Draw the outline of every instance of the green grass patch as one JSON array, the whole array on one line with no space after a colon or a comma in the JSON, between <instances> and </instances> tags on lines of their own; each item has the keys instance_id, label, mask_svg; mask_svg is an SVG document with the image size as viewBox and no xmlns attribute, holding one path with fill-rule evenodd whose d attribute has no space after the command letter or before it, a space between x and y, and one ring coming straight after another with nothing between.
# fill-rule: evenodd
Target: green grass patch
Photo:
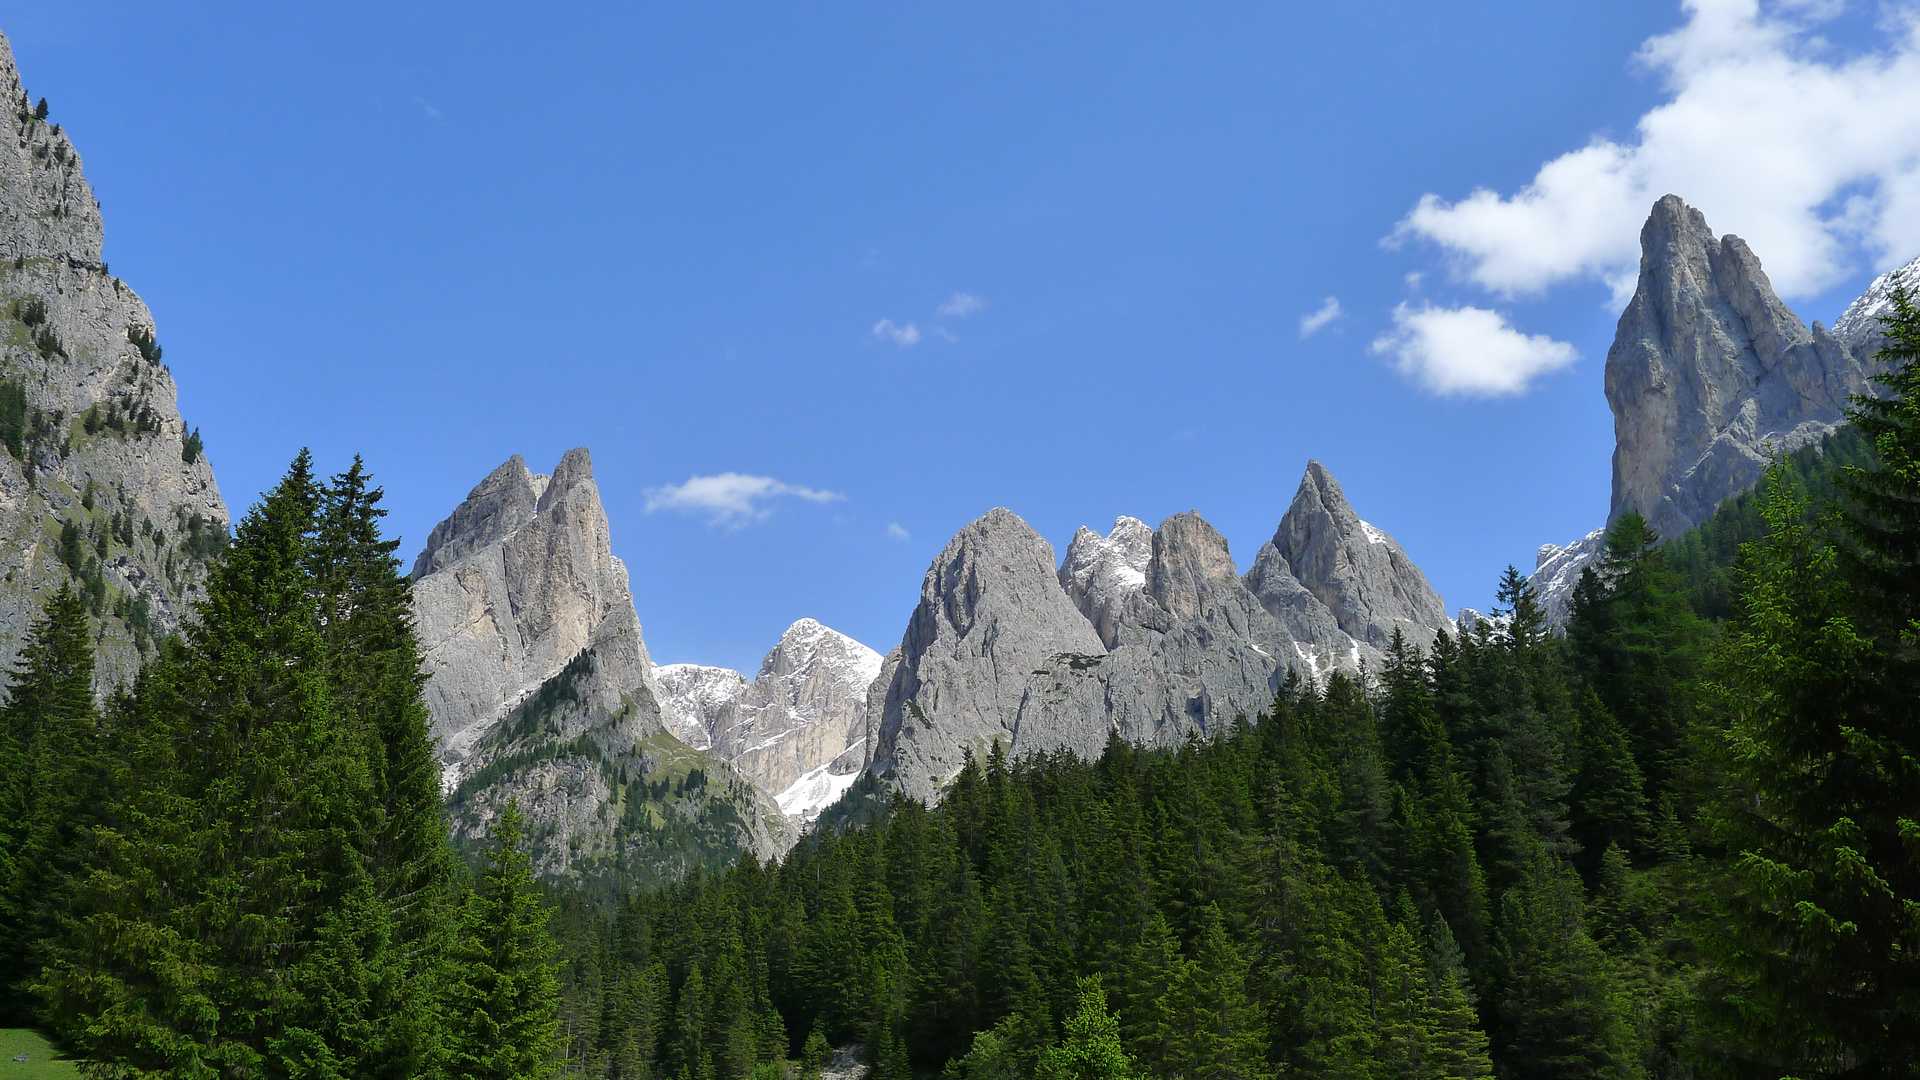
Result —
<instances>
[{"instance_id":1,"label":"green grass patch","mask_svg":"<svg viewBox=\"0 0 1920 1080\"><path fill-rule=\"evenodd\" d=\"M81 1075L77 1063L62 1056L57 1049L36 1030L18 1028L0 1028L0 1078L7 1080L46 1080L76 1078ZM23 1063L14 1060L22 1054L29 1060Z\"/></svg>"}]
</instances>

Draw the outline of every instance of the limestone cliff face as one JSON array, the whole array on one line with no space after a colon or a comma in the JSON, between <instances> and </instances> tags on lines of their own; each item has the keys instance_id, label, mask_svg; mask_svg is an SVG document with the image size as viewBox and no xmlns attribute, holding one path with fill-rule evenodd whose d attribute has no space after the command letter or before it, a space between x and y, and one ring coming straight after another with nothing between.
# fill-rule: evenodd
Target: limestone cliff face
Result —
<instances>
[{"instance_id":1,"label":"limestone cliff face","mask_svg":"<svg viewBox=\"0 0 1920 1080\"><path fill-rule=\"evenodd\" d=\"M1748 489L1760 479L1769 456L1816 442L1841 424L1852 395L1872 393L1873 355L1884 341L1878 322L1895 276L1920 271L1920 260L1875 280L1828 331L1819 321L1807 327L1774 293L1756 255L1736 236L1715 237L1701 213L1671 194L1656 202L1641 233L1642 257L1636 292L1620 317L1606 365L1605 388L1617 431L1609 524L1628 508L1640 512L1662 537L1676 537L1706 520L1723 501ZM1569 544L1541 546L1530 581L1554 626L1564 623L1571 594L1582 570L1597 564L1605 546L1603 528Z\"/></svg>"},{"instance_id":2,"label":"limestone cliff face","mask_svg":"<svg viewBox=\"0 0 1920 1080\"><path fill-rule=\"evenodd\" d=\"M1271 541L1276 551L1285 558L1295 577L1333 614L1342 631L1379 649L1389 644L1395 630L1402 631L1407 640L1424 648L1430 645L1437 631L1448 625L1444 604L1406 552L1391 536L1360 519L1346 499L1338 483L1318 461L1310 461L1297 494Z\"/></svg>"},{"instance_id":3,"label":"limestone cliff face","mask_svg":"<svg viewBox=\"0 0 1920 1080\"><path fill-rule=\"evenodd\" d=\"M960 769L966 751L983 756L997 740L1009 743L1015 753L1101 745L1108 729L1097 680L1052 681L1053 669L1101 662L1107 647L1058 582L1053 547L1025 522L1005 508L997 508L962 529L935 560L923 580L921 596L908 625L878 723L872 767L879 773L893 772L910 797L929 799Z\"/></svg>"},{"instance_id":4,"label":"limestone cliff face","mask_svg":"<svg viewBox=\"0 0 1920 1080\"><path fill-rule=\"evenodd\" d=\"M1152 552L1143 587L1128 599L1109 658L1091 671L1101 680L1111 728L1128 741L1157 746L1176 745L1194 732L1212 734L1239 717L1255 718L1269 706L1285 672L1296 668L1309 678L1355 664L1354 642L1325 618L1313 633L1295 634L1303 626L1273 614L1238 572L1224 537L1194 511L1168 517L1152 534ZM1101 747L1091 745L1082 752L1096 755Z\"/></svg>"},{"instance_id":5,"label":"limestone cliff face","mask_svg":"<svg viewBox=\"0 0 1920 1080\"><path fill-rule=\"evenodd\" d=\"M207 460L178 413L175 382L161 358L152 317L138 296L102 262L102 218L72 142L60 126L35 118L6 39L0 35L0 122L9 134L0 147L0 395L17 393L23 408L16 423L0 405L0 434L10 445L0 452L0 667L10 666L25 630L49 593L71 579L89 593L99 629L96 672L101 691L130 680L153 640L178 629L203 591L207 563L226 544L228 513Z\"/></svg>"},{"instance_id":6,"label":"limestone cliff face","mask_svg":"<svg viewBox=\"0 0 1920 1080\"><path fill-rule=\"evenodd\" d=\"M425 691L445 762L460 763L509 707L549 679L593 643L605 651L600 663L611 683L645 690L656 701L660 699L633 606L625 566L611 554L608 527L586 449L569 450L550 477L533 475L518 454L492 472L445 521L436 526L415 565L414 599L418 633L430 678ZM654 730L662 730L657 714L651 718Z\"/></svg>"},{"instance_id":7,"label":"limestone cliff face","mask_svg":"<svg viewBox=\"0 0 1920 1080\"><path fill-rule=\"evenodd\" d=\"M1153 557L1154 530L1135 517L1119 516L1106 537L1083 525L1071 541L1057 576L1075 605L1086 616L1109 649L1116 645L1121 621L1130 598L1145 589L1146 574Z\"/></svg>"},{"instance_id":8,"label":"limestone cliff face","mask_svg":"<svg viewBox=\"0 0 1920 1080\"><path fill-rule=\"evenodd\" d=\"M1248 574L1240 576L1225 539L1195 512L1173 515L1151 531L1138 518L1120 517L1107 537L1081 528L1056 570L1050 545L1014 514L999 508L962 529L928 571L909 628L875 682L868 720L874 735L873 768L916 798L936 797L970 751L978 756L1000 741L1013 756L1058 749L1097 757L1110 736L1163 747L1264 711L1290 670L1315 681L1378 663L1381 654L1368 640L1351 635L1276 544L1287 543L1312 569L1311 581L1350 609L1361 632L1389 635L1395 625L1423 644L1451 624L1419 571L1391 539L1372 540L1329 476L1315 464L1308 472L1317 519L1291 511L1274 542L1262 545Z\"/></svg>"},{"instance_id":9,"label":"limestone cliff face","mask_svg":"<svg viewBox=\"0 0 1920 1080\"><path fill-rule=\"evenodd\" d=\"M1641 234L1642 258L1637 291L1622 314L1606 365L1606 394L1615 416L1616 442L1609 523L1629 508L1641 513L1661 536L1676 536L1709 517L1720 502L1756 483L1771 452L1789 451L1820 439L1842 421L1850 396L1869 392L1868 367L1844 342L1816 323L1809 329L1774 293L1758 259L1737 236L1715 237L1699 211L1670 194L1657 202Z\"/></svg>"},{"instance_id":10,"label":"limestone cliff face","mask_svg":"<svg viewBox=\"0 0 1920 1080\"><path fill-rule=\"evenodd\" d=\"M754 680L728 669L689 664L669 665L657 669L670 729L690 746L708 750L730 762L765 792L772 793L784 812L803 823L811 820L848 786L863 767L868 691L882 667L882 656L862 644L809 618L790 625L766 656Z\"/></svg>"},{"instance_id":11,"label":"limestone cliff face","mask_svg":"<svg viewBox=\"0 0 1920 1080\"><path fill-rule=\"evenodd\" d=\"M586 449L566 453L550 477L532 474L517 454L493 472L434 530L415 564L414 607L428 681L425 693L440 743L454 835L459 842L480 843L507 802L517 799L529 823L530 847L539 873L615 888L669 881L696 867L728 863L743 850L768 859L788 849L797 834L777 805L721 758L683 744L665 728L660 687L645 647L623 564L610 551L609 531Z\"/></svg>"}]
</instances>

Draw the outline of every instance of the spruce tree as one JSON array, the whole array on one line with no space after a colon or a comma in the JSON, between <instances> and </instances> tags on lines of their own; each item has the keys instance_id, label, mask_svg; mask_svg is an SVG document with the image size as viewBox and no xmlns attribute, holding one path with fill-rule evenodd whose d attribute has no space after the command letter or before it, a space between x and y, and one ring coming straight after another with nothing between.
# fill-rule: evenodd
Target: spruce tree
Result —
<instances>
[{"instance_id":1,"label":"spruce tree","mask_svg":"<svg viewBox=\"0 0 1920 1080\"><path fill-rule=\"evenodd\" d=\"M531 1080L553 1076L558 1070L557 982L551 962L554 949L547 927L547 911L537 896L529 857L522 846L522 819L516 802L510 802L492 831L488 865L464 905L449 1004L450 1075L459 1080ZM699 1042L704 1023L696 1011L690 1018L683 1012L684 1059L696 1078L711 1066ZM697 966L681 996L687 1008L700 1009L702 994Z\"/></svg>"},{"instance_id":2,"label":"spruce tree","mask_svg":"<svg viewBox=\"0 0 1920 1080\"><path fill-rule=\"evenodd\" d=\"M48 957L47 946L60 931L62 919L74 900L75 876L83 871L82 850L87 829L97 817L96 801L100 793L98 716L93 701L93 659L89 621L84 603L69 583L50 597L26 634L4 710L0 710L0 875L0 1024L25 1024L35 1007L29 989Z\"/></svg>"},{"instance_id":3,"label":"spruce tree","mask_svg":"<svg viewBox=\"0 0 1920 1080\"><path fill-rule=\"evenodd\" d=\"M1496 984L1500 995L1497 1057L1504 1073L1555 1080L1615 1077L1627 1066L1625 1033L1606 956L1588 934L1584 920L1585 896L1577 875L1558 858L1541 850L1535 856L1524 879L1502 897L1495 953Z\"/></svg>"},{"instance_id":4,"label":"spruce tree","mask_svg":"<svg viewBox=\"0 0 1920 1080\"><path fill-rule=\"evenodd\" d=\"M1259 1004L1250 996L1247 985L1248 965L1229 939L1218 908L1207 909L1193 963L1186 966L1168 994L1162 1007L1171 1028L1164 1053L1166 1075L1184 1080L1255 1080L1270 1075L1266 1060L1266 1025Z\"/></svg>"},{"instance_id":5,"label":"spruce tree","mask_svg":"<svg viewBox=\"0 0 1920 1080\"><path fill-rule=\"evenodd\" d=\"M1050 1048L1042 1055L1035 1075L1040 1080L1130 1080L1140 1074L1121 1043L1118 1020L1108 1012L1104 991L1097 976L1078 980L1078 1009L1064 1023L1064 1037L1060 1043ZM1239 1074L1216 1071L1197 1075L1230 1076Z\"/></svg>"},{"instance_id":6,"label":"spruce tree","mask_svg":"<svg viewBox=\"0 0 1920 1080\"><path fill-rule=\"evenodd\" d=\"M1465 959L1444 918L1435 917L1426 948L1428 1000L1425 1016L1423 1075L1439 1080L1483 1080L1492 1073L1488 1039L1475 1008Z\"/></svg>"},{"instance_id":7,"label":"spruce tree","mask_svg":"<svg viewBox=\"0 0 1920 1080\"><path fill-rule=\"evenodd\" d=\"M1806 506L1778 463L1770 472L1762 510L1768 535L1745 548L1737 609L1719 649L1716 688L1726 717L1719 760L1727 785L1713 824L1729 855L1712 891L1721 907L1710 942L1720 967L1709 998L1726 1055L1754 1067L1806 1075L1909 1075L1920 1052L1920 832L1920 621L1920 314L1903 283L1891 296L1883 399L1856 403L1853 420L1872 441L1879 462L1845 476L1840 545L1807 522Z\"/></svg>"}]
</instances>

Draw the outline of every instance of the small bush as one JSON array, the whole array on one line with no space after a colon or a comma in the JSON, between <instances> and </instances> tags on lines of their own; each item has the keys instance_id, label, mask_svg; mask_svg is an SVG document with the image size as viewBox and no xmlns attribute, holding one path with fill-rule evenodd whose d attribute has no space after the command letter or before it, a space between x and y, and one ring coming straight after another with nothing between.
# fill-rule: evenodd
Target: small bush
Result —
<instances>
[{"instance_id":1,"label":"small bush","mask_svg":"<svg viewBox=\"0 0 1920 1080\"><path fill-rule=\"evenodd\" d=\"M33 112L34 119L42 121L46 120L50 113L48 100L43 96L39 101Z\"/></svg>"},{"instance_id":2,"label":"small bush","mask_svg":"<svg viewBox=\"0 0 1920 1080\"><path fill-rule=\"evenodd\" d=\"M203 451L203 442L197 426L187 434L184 441L182 451L182 460L189 465L198 461Z\"/></svg>"}]
</instances>

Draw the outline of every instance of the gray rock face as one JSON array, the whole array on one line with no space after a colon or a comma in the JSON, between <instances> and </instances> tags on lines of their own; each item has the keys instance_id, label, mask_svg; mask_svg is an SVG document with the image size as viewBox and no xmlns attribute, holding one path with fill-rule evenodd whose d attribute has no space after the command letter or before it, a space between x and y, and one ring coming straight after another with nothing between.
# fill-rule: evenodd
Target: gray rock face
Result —
<instances>
[{"instance_id":1,"label":"gray rock face","mask_svg":"<svg viewBox=\"0 0 1920 1080\"><path fill-rule=\"evenodd\" d=\"M774 802L718 756L680 743L665 727L662 692L643 641L624 565L611 554L608 525L585 448L566 453L550 477L533 475L517 455L494 471L434 531L416 563L413 606L428 679L425 694L440 743L455 839L478 843L510 799L517 799L528 821L536 870L550 877L598 877L627 882L670 880L704 861L750 850L763 860L785 852L798 835ZM676 819L687 850L665 851L647 838Z\"/></svg>"},{"instance_id":2,"label":"gray rock face","mask_svg":"<svg viewBox=\"0 0 1920 1080\"><path fill-rule=\"evenodd\" d=\"M1318 680L1338 668L1356 669L1363 655L1322 609L1319 619L1289 622L1269 611L1255 591L1238 574L1225 539L1194 511L1167 518L1155 532L1145 586L1127 605L1111 656L1096 671L1104 685L1111 728L1129 741L1149 745L1175 745L1194 732L1211 733L1242 715L1252 719L1269 706L1282 678L1291 668ZM1101 746L1084 747L1083 753L1098 754Z\"/></svg>"},{"instance_id":3,"label":"gray rock face","mask_svg":"<svg viewBox=\"0 0 1920 1080\"><path fill-rule=\"evenodd\" d=\"M1360 519L1347 501L1338 483L1318 461L1312 461L1271 543L1300 583L1332 613L1342 631L1378 649L1389 644L1396 628L1411 642L1424 648L1430 645L1437 631L1450 625L1443 602L1401 546L1384 532Z\"/></svg>"},{"instance_id":4,"label":"gray rock face","mask_svg":"<svg viewBox=\"0 0 1920 1080\"><path fill-rule=\"evenodd\" d=\"M429 678L425 693L446 764L456 768L506 711L592 645L601 648L601 677L622 688L644 687L654 701L660 698L633 607L626 569L611 553L607 522L592 474L590 454L583 448L567 452L549 480L532 476L517 455L497 469L434 532L415 567L428 570L414 581L415 620ZM651 728L662 732L656 709Z\"/></svg>"},{"instance_id":5,"label":"gray rock face","mask_svg":"<svg viewBox=\"0 0 1920 1080\"><path fill-rule=\"evenodd\" d=\"M964 528L930 568L903 642L885 661L868 713L875 744L871 767L915 798L934 798L970 751L979 757L998 741L1014 756L1064 748L1086 757L1099 755L1111 733L1147 745L1170 745L1266 709L1289 670L1316 681L1379 662L1378 649L1343 630L1336 616L1294 572L1276 542L1263 545L1246 577L1239 575L1225 539L1196 513L1175 514L1151 532L1138 519L1121 517L1107 537L1081 528L1055 571L1050 546L1018 517L1000 508ZM1361 628L1400 625L1423 644L1452 624L1398 544L1373 542L1328 475L1315 465L1308 475L1324 520L1312 521L1304 509L1276 540L1304 536L1297 549L1325 567L1317 580L1353 600ZM1350 542L1350 532L1382 553L1325 554Z\"/></svg>"},{"instance_id":6,"label":"gray rock face","mask_svg":"<svg viewBox=\"0 0 1920 1080\"><path fill-rule=\"evenodd\" d=\"M34 118L7 40L0 35L0 123L14 129L0 148L0 378L23 392L28 412L18 451L0 449L0 668L11 667L25 630L50 594L70 579L96 585L96 682L102 692L130 680L155 639L177 630L203 592L207 561L224 544L229 516L204 453L186 461L189 430L179 415L175 382L154 347L154 319L140 298L102 263L103 223L79 156L62 128ZM78 528L83 541L79 565L71 570L60 557L60 534L67 524Z\"/></svg>"},{"instance_id":7,"label":"gray rock face","mask_svg":"<svg viewBox=\"0 0 1920 1080\"><path fill-rule=\"evenodd\" d=\"M1154 531L1137 518L1119 516L1106 538L1084 526L1075 533L1058 573L1059 581L1079 610L1086 616L1109 649L1116 644L1121 616L1130 597L1146 588L1146 574L1153 555Z\"/></svg>"},{"instance_id":8,"label":"gray rock face","mask_svg":"<svg viewBox=\"0 0 1920 1080\"><path fill-rule=\"evenodd\" d=\"M1107 648L1059 584L1052 546L1012 512L999 507L962 529L936 559L923 580L921 599L908 624L880 718L872 767L883 774L891 769L908 795L927 800L960 769L966 750L982 756L997 741L1005 741L1015 754L1103 744L1108 730L1098 679L1053 682L1053 669L1083 670L1104 660Z\"/></svg>"},{"instance_id":9,"label":"gray rock face","mask_svg":"<svg viewBox=\"0 0 1920 1080\"><path fill-rule=\"evenodd\" d=\"M784 812L804 824L812 820L852 783L864 764L868 691L882 667L882 656L862 644L809 618L792 624L765 658L754 681L728 669L689 664L669 665L657 669L670 730L690 746L705 749L726 760L764 791L772 793Z\"/></svg>"},{"instance_id":10,"label":"gray rock face","mask_svg":"<svg viewBox=\"0 0 1920 1080\"><path fill-rule=\"evenodd\" d=\"M532 474L519 454L515 454L480 483L448 518L435 526L410 575L417 581L486 547L499 543L535 518L540 498L551 480L549 476Z\"/></svg>"},{"instance_id":11,"label":"gray rock face","mask_svg":"<svg viewBox=\"0 0 1920 1080\"><path fill-rule=\"evenodd\" d=\"M1737 236L1715 238L1701 213L1670 194L1657 202L1641 234L1642 258L1638 289L1621 316L1606 367L1606 393L1615 416L1616 440L1610 522L1629 509L1637 510L1662 536L1675 536L1707 519L1722 500L1755 484L1772 452L1789 451L1820 439L1841 421L1850 396L1869 391L1868 369L1845 343L1816 322L1810 330L1776 297L1758 259Z\"/></svg>"},{"instance_id":12,"label":"gray rock face","mask_svg":"<svg viewBox=\"0 0 1920 1080\"><path fill-rule=\"evenodd\" d=\"M1548 624L1554 627L1564 626L1568 615L1571 596L1583 570L1590 565L1596 565L1605 548L1605 531L1602 527L1565 546L1548 543L1541 546L1536 553L1536 570L1527 580L1539 599Z\"/></svg>"},{"instance_id":13,"label":"gray rock face","mask_svg":"<svg viewBox=\"0 0 1920 1080\"><path fill-rule=\"evenodd\" d=\"M1904 280L1910 290L1920 294L1920 259L1915 259L1900 268L1878 276L1835 322L1832 331L1833 336L1846 344L1854 356L1868 363L1886 342L1880 323L1881 317L1891 313L1890 291L1896 280Z\"/></svg>"}]
</instances>

